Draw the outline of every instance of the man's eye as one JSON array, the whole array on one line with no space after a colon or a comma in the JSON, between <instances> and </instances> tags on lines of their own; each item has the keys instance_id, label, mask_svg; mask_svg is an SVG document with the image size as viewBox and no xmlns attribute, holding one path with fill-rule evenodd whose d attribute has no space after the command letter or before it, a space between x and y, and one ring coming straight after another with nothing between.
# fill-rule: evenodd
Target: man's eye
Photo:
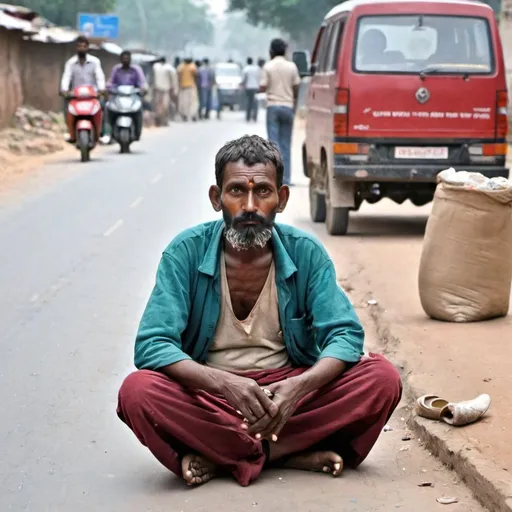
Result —
<instances>
[{"instance_id":1,"label":"man's eye","mask_svg":"<svg viewBox=\"0 0 512 512\"><path fill-rule=\"evenodd\" d=\"M235 194L239 194L243 192L242 191L240 187L234 187L231 189L231 193Z\"/></svg>"},{"instance_id":2,"label":"man's eye","mask_svg":"<svg viewBox=\"0 0 512 512\"><path fill-rule=\"evenodd\" d=\"M270 189L267 187L262 187L258 189L258 193L264 195L266 195L270 193Z\"/></svg>"}]
</instances>

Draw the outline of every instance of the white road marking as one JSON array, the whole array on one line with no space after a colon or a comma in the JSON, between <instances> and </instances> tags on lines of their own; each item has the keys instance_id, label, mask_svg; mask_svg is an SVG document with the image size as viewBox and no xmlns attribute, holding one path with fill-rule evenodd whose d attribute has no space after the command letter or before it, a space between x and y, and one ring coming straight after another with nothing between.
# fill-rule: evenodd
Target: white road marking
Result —
<instances>
[{"instance_id":1,"label":"white road marking","mask_svg":"<svg viewBox=\"0 0 512 512\"><path fill-rule=\"evenodd\" d=\"M140 205L143 200L143 198L144 197L140 196L138 198L134 200L130 206L131 209L135 208Z\"/></svg>"},{"instance_id":2,"label":"white road marking","mask_svg":"<svg viewBox=\"0 0 512 512\"><path fill-rule=\"evenodd\" d=\"M188 149L188 147L183 147L182 150L182 154L186 152Z\"/></svg>"},{"instance_id":3,"label":"white road marking","mask_svg":"<svg viewBox=\"0 0 512 512\"><path fill-rule=\"evenodd\" d=\"M30 299L30 303L31 302L33 303L38 301L40 296L38 295L40 294L35 293L35 295L34 293Z\"/></svg>"},{"instance_id":4,"label":"white road marking","mask_svg":"<svg viewBox=\"0 0 512 512\"><path fill-rule=\"evenodd\" d=\"M150 184L156 184L161 180L162 176L160 173L155 176L154 176L150 182Z\"/></svg>"},{"instance_id":5,"label":"white road marking","mask_svg":"<svg viewBox=\"0 0 512 512\"><path fill-rule=\"evenodd\" d=\"M114 233L115 231L121 227L124 221L121 219L120 219L104 233L103 237L108 237Z\"/></svg>"}]
</instances>

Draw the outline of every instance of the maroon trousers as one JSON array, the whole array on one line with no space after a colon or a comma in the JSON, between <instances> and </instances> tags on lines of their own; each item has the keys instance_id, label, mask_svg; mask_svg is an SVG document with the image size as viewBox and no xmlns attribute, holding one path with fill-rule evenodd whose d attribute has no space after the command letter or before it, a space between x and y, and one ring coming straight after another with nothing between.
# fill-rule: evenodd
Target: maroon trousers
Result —
<instances>
[{"instance_id":1,"label":"maroon trousers","mask_svg":"<svg viewBox=\"0 0 512 512\"><path fill-rule=\"evenodd\" d=\"M119 393L118 415L162 464L178 476L182 476L181 459L185 454L198 453L232 473L241 486L246 486L260 475L265 462L265 456L262 443L241 429L241 418L223 398L205 392L187 389L160 373L141 369L126 377ZM279 439L286 441L294 453L310 450L332 450L342 456L346 465L356 467L367 457L392 413L399 403L402 389L399 374L392 364L380 355L370 355L325 387L308 395L300 401L296 411L282 430ZM308 368L285 368L254 372L246 375L263 386L303 373Z\"/></svg>"}]
</instances>

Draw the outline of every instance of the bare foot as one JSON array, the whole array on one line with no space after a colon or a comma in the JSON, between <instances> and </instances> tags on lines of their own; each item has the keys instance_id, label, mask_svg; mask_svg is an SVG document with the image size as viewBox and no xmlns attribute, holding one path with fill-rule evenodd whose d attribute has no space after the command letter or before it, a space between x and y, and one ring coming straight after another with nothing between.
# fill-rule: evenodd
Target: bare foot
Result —
<instances>
[{"instance_id":1,"label":"bare foot","mask_svg":"<svg viewBox=\"0 0 512 512\"><path fill-rule=\"evenodd\" d=\"M217 473L217 466L204 457L190 454L184 457L182 461L182 472L185 482L190 486L194 486L206 483L215 477Z\"/></svg>"},{"instance_id":2,"label":"bare foot","mask_svg":"<svg viewBox=\"0 0 512 512\"><path fill-rule=\"evenodd\" d=\"M295 469L314 471L329 473L336 477L341 475L343 468L343 459L337 453L330 451L320 451L316 452L304 453L290 457L285 463L284 467Z\"/></svg>"}]
</instances>

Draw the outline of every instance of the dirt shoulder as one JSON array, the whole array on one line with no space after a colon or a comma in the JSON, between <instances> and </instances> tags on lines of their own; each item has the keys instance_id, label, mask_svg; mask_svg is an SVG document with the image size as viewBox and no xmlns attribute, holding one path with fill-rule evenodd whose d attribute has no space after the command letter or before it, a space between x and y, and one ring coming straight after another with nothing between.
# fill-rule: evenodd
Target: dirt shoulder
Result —
<instances>
[{"instance_id":1,"label":"dirt shoulder","mask_svg":"<svg viewBox=\"0 0 512 512\"><path fill-rule=\"evenodd\" d=\"M488 392L494 401L487 416L477 424L462 428L456 428L411 417L413 427L434 453L458 472L491 511L495 512L512 511L512 446L510 442L512 429L512 399L509 391L512 386L512 373L509 368L512 357L512 315L500 320L471 324L455 324L433 321L424 314L419 299L417 280L423 234L429 209L417 209L411 205L398 206L384 201L380 205L363 207L360 213L354 216L349 236L345 238L333 238L326 235L322 225L314 228L327 247L336 264L341 280L358 309L363 311L362 318L372 322L377 330L382 349L402 369L408 401L424 394L433 393L452 401L466 400ZM376 300L378 305L368 306L368 300Z\"/></svg>"},{"instance_id":2,"label":"dirt shoulder","mask_svg":"<svg viewBox=\"0 0 512 512\"><path fill-rule=\"evenodd\" d=\"M478 424L457 428L411 416L411 425L433 453L450 466L466 481L483 504L494 512L512 511L512 446L510 442L512 430L512 373L509 368L512 357L512 315L500 320L470 324L443 323L429 319L422 310L418 290L418 271L424 231L430 207L417 208L408 202L400 206L386 200L374 206L365 205L352 217L348 237L329 237L322 224L312 225L306 216L307 208L302 206L303 229L314 232L325 245L336 265L341 285L346 288L364 323L377 331L380 347L401 369L406 387L406 398L411 406L415 397L431 392L452 401L471 399L482 393L489 393L493 401L489 413ZM308 205L307 182L301 175L299 156L300 132L296 135L294 176L299 185L292 193L301 196L301 205ZM378 304L370 306L367 300L375 300Z\"/></svg>"}]
</instances>

